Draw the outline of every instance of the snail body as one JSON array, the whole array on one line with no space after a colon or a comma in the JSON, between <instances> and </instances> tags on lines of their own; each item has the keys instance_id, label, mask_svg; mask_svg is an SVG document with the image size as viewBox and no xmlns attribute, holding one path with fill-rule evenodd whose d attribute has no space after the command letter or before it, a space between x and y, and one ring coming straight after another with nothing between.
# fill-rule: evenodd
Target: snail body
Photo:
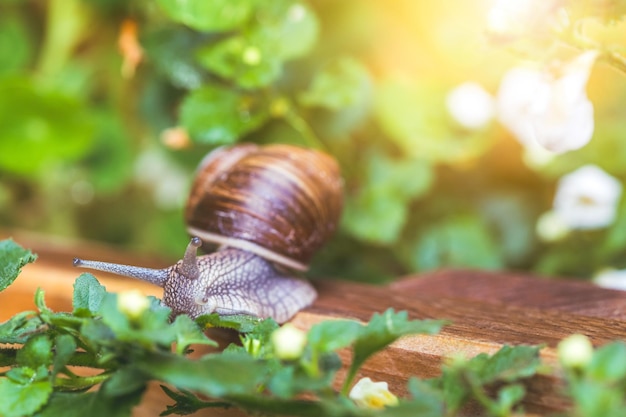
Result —
<instances>
[{"instance_id":1,"label":"snail body","mask_svg":"<svg viewBox=\"0 0 626 417\"><path fill-rule=\"evenodd\" d=\"M342 208L342 183L337 164L332 157L318 151L287 145L260 145L244 144L228 148L220 148L209 154L201 164L192 186L185 213L188 233L193 236L181 261L168 268L154 269L75 259L74 265L134 277L156 284L164 289L162 302L177 314L183 313L195 317L216 312L221 315L242 314L273 318L278 322L286 321L315 300L317 292L309 282L296 276L297 271L305 271L312 256L330 238L337 226ZM201 246L207 249L217 247L217 251L201 256L195 254Z\"/></svg>"}]
</instances>

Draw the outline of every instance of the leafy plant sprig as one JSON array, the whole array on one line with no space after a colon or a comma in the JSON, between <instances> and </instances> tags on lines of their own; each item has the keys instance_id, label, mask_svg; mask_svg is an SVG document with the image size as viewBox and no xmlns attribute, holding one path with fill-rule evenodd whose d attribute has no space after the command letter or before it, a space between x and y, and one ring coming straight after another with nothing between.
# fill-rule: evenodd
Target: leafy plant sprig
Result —
<instances>
[{"instance_id":1,"label":"leafy plant sprig","mask_svg":"<svg viewBox=\"0 0 626 417\"><path fill-rule=\"evenodd\" d=\"M516 413L525 395L524 380L534 375L542 366L539 356L540 348L528 346L504 347L493 355L482 354L470 359L458 357L446 362L439 377L428 379L411 378L407 383L408 397L377 409L359 407L349 392L360 369L368 358L406 334L436 334L446 322L435 320L409 320L406 312L385 311L364 324L349 320L324 321L313 326L308 332L290 333L270 319L262 320L244 316L204 316L195 321L184 315L172 318L170 310L153 297L146 298L134 292L110 293L90 274L81 274L74 283L73 312L55 312L46 306L42 289L35 293L36 311L23 311L0 325L0 415L6 417L29 416L128 416L141 399L149 381L158 381L173 402L161 415L188 414L205 408L235 406L251 412L275 415L323 416L402 416L419 412L421 416L458 416L469 401L479 404L487 416L510 416ZM624 343L613 343L587 355L585 361L564 364L566 382L576 416L617 415L623 404L626 381ZM24 265L37 257L10 240L0 241L0 286L6 288L15 280ZM202 345L217 346L203 331L209 327L224 327L240 331L241 343L229 345L220 352L191 357L187 354ZM344 365L348 371L342 381L338 377L342 364L338 351L347 348L352 350L352 361ZM598 401L588 402L589 386Z\"/></svg>"}]
</instances>

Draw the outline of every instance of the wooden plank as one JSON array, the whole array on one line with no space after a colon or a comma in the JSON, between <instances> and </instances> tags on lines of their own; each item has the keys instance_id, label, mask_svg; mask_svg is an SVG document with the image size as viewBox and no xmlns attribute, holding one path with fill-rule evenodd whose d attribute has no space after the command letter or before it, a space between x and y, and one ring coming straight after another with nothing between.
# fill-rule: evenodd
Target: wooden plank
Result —
<instances>
[{"instance_id":1,"label":"wooden plank","mask_svg":"<svg viewBox=\"0 0 626 417\"><path fill-rule=\"evenodd\" d=\"M349 318L366 321L376 312L381 312L389 307L408 311L411 318L449 319L452 323L437 336L415 336L403 338L368 361L361 371L361 375L387 381L394 392L403 395L406 382L410 376L431 377L438 374L441 364L447 357L461 353L471 356L484 352L493 353L506 344L546 344L541 356L548 365L556 366L555 344L573 332L587 334L596 346L612 340L626 338L626 293L598 288L588 283L541 279L519 274L458 270L449 270L402 279L384 288L332 280L316 282L320 297L313 306L297 315L292 322L305 330L324 319ZM48 305L55 310L71 310L72 283L80 271L71 267L71 258L75 255L116 261L116 253L89 248L68 246L51 251L43 247L35 248L40 255L39 262L27 266L15 284L0 295L0 321L21 310L33 308L32 296L39 285L46 291ZM543 414L564 409L567 403L559 394L560 381L551 376L538 376L530 381L525 406L528 411ZM98 277L108 289L115 291L127 288L141 288L146 294L161 295L160 289L138 281L97 273ZM147 399L135 412L135 417L153 415L169 402L155 385L149 392ZM195 415L244 416L237 410L220 411L210 410ZM162 267L169 262L152 261L151 266ZM339 353L346 361L351 355L347 349ZM128 255L118 255L125 262L129 262ZM144 263L136 258L133 263Z\"/></svg>"}]
</instances>

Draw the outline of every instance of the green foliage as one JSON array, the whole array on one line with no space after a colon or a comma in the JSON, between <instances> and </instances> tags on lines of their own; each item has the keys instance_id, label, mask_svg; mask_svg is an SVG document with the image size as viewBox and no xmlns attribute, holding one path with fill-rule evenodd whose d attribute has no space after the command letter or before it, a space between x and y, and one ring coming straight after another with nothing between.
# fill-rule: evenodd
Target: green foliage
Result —
<instances>
[{"instance_id":1,"label":"green foliage","mask_svg":"<svg viewBox=\"0 0 626 417\"><path fill-rule=\"evenodd\" d=\"M182 226L184 199L195 168L205 153L218 146L242 142L295 144L323 149L339 160L345 180L345 209L333 250L320 253L312 270L371 282L439 267L512 268L588 278L605 267L626 268L624 232L626 210L621 209L615 223L590 233L573 233L558 241L541 242L535 230L540 215L551 209L556 180L583 164L595 163L620 180L626 175L626 155L620 111L626 92L623 26L625 1L570 0L543 10L542 2L529 2L536 20L514 19L508 33L485 36L489 6L447 0L435 3L400 0L391 7L381 2L315 2L308 0L160 0L155 2L108 0L54 0L39 2L0 1L0 225L101 241L172 256L174 249L185 246L186 236ZM495 98L504 72L523 61L560 72L558 63L589 49L600 53L587 89L594 106L595 137L586 148L559 155L546 164L531 163L521 146L496 121L472 130L455 121L448 108L448 93L467 80L479 83ZM156 152L163 156L158 162L149 157Z\"/></svg>"},{"instance_id":2,"label":"green foliage","mask_svg":"<svg viewBox=\"0 0 626 417\"><path fill-rule=\"evenodd\" d=\"M38 312L23 312L0 324L0 395L0 414L4 416L130 416L133 407L140 403L147 384L152 381L160 382L165 393L174 402L160 415L189 414L205 408L238 407L248 412L276 415L348 417L459 416L470 402L481 407L485 416L503 417L517 415L526 394L523 382L538 372L548 372L539 357L540 347L524 346L505 346L492 355L480 354L472 358L464 358L461 352L443 365L441 376L429 379L411 377L407 382L408 397L399 399L398 404L379 409L359 408L348 394L356 374L369 358L403 336L438 333L445 322L434 320L410 320L405 312L396 312L392 309L375 315L365 324L350 320L333 320L314 324L306 335L306 347L299 357L283 360L277 357L272 336L279 326L271 319L261 320L245 316L204 316L195 321L184 315L172 317L171 311L152 298L140 314L131 313L120 301L121 294L110 293L90 274L81 274L74 284L73 312L55 312L45 306L43 290L34 295ZM621 415L626 399L626 343L615 342L604 345L575 367L552 371L564 373L565 385L572 402L571 416L599 417ZM202 330L212 327L230 328L241 332L241 344L231 344L220 351L190 358L186 354L204 345L217 346ZM33 254L9 240L0 241L0 260L16 266L35 259ZM342 364L338 352L348 349L353 353L351 361ZM95 372L72 372L75 366L90 368ZM577 354L578 348L569 351L559 348L559 355ZM338 372L343 366L347 373L342 382Z\"/></svg>"},{"instance_id":3,"label":"green foliage","mask_svg":"<svg viewBox=\"0 0 626 417\"><path fill-rule=\"evenodd\" d=\"M235 91L221 87L213 86L209 86L196 90L187 97L181 107L181 122L188 130L191 136L199 142L214 145L232 144L241 136L257 128L266 121L269 115L263 98L259 96Z\"/></svg>"}]
</instances>

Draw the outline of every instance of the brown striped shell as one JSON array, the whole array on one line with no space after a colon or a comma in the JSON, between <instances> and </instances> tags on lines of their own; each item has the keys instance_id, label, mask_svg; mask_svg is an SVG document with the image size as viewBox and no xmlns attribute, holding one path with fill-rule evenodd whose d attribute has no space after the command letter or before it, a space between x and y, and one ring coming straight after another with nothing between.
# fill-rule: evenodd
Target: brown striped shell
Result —
<instances>
[{"instance_id":1,"label":"brown striped shell","mask_svg":"<svg viewBox=\"0 0 626 417\"><path fill-rule=\"evenodd\" d=\"M192 187L185 214L188 232L208 242L249 251L284 266L297 270L306 270L311 257L330 237L337 227L343 204L343 187L338 165L332 157L319 151L288 145L266 145L243 144L230 147L217 149L209 154L201 164Z\"/></svg>"}]
</instances>

